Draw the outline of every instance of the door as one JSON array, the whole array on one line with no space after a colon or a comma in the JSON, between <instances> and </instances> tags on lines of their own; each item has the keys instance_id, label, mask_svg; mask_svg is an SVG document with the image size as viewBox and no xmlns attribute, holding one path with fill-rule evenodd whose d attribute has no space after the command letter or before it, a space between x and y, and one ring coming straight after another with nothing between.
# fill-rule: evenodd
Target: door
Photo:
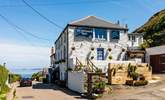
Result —
<instances>
[{"instance_id":1,"label":"door","mask_svg":"<svg viewBox=\"0 0 165 100\"><path fill-rule=\"evenodd\" d=\"M152 67L153 73L164 73L165 71L165 54L160 54L162 55L151 55L150 58L150 64Z\"/></svg>"}]
</instances>

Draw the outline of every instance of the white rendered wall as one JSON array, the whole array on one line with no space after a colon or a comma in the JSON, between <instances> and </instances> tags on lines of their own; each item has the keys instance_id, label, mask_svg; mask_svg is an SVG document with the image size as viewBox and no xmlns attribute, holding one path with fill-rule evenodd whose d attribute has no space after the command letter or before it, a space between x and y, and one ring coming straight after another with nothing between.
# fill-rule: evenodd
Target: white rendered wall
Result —
<instances>
[{"instance_id":1,"label":"white rendered wall","mask_svg":"<svg viewBox=\"0 0 165 100\"><path fill-rule=\"evenodd\" d=\"M84 72L79 72L75 71L77 72L68 72L68 88L72 90L80 93L84 93L85 92L84 87L84 82L85 78L84 80L85 75Z\"/></svg>"},{"instance_id":2,"label":"white rendered wall","mask_svg":"<svg viewBox=\"0 0 165 100\"><path fill-rule=\"evenodd\" d=\"M106 60L102 61L102 60L99 62L109 61L109 55L111 55L113 60L117 60L118 56L122 51L122 48L127 49L127 45L126 43L128 39L127 35L128 34L123 32L125 31L121 31L120 37L121 37L119 41L119 43L106 41L95 41L97 40L89 41L74 41L74 29L75 28L71 27L69 29L69 35L68 33L69 37L69 60L73 60L73 63L70 63L69 66L70 67L72 68L76 63L75 64L76 60L75 62L76 57L84 64L88 63L86 62L87 58L91 58L92 55L95 58L92 60L97 60L97 48L104 48L104 53L105 57L103 58ZM111 48L112 50L110 53L108 50L108 48ZM75 50L73 50L70 48L75 47ZM91 47L94 47L94 49L92 52ZM97 66L97 62L95 65ZM108 66L107 63L106 66Z\"/></svg>"}]
</instances>

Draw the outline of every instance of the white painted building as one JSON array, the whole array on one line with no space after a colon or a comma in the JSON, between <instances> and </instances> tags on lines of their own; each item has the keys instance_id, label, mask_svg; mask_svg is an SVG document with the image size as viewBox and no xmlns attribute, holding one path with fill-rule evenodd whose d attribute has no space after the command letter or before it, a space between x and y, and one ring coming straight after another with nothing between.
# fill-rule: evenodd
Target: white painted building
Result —
<instances>
[{"instance_id":1,"label":"white painted building","mask_svg":"<svg viewBox=\"0 0 165 100\"><path fill-rule=\"evenodd\" d=\"M102 69L105 73L107 71L108 63L114 61L120 61L127 60L126 53L126 52L129 48L130 47L138 47L143 41L143 39L141 35L134 35L134 33L128 35L128 28L119 24L114 24L110 22L108 22L94 16L88 16L88 17L72 22L68 24L55 42L55 68L59 68L59 72L60 80L67 80L68 76L67 69L70 68L74 69L74 68L76 64L76 59L78 59L83 65L87 65L88 60L92 61L95 66Z\"/></svg>"}]
</instances>

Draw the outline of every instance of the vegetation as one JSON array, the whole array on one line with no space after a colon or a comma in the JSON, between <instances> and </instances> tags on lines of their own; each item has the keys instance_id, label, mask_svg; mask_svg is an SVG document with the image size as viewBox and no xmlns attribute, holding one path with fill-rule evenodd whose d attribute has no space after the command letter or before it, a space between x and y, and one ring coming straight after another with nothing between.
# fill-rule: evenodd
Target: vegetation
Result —
<instances>
[{"instance_id":1,"label":"vegetation","mask_svg":"<svg viewBox=\"0 0 165 100\"><path fill-rule=\"evenodd\" d=\"M4 66L0 65L0 94L2 94L8 92L9 90L8 85L7 87L6 82L8 79L8 72L9 72Z\"/></svg>"},{"instance_id":2,"label":"vegetation","mask_svg":"<svg viewBox=\"0 0 165 100\"><path fill-rule=\"evenodd\" d=\"M34 73L31 78L34 80L36 79L36 81L42 81L43 77L41 72L36 72L38 73Z\"/></svg>"},{"instance_id":3,"label":"vegetation","mask_svg":"<svg viewBox=\"0 0 165 100\"><path fill-rule=\"evenodd\" d=\"M155 14L149 19L147 23L146 23L142 26L134 31L135 32L139 33L143 33L144 35L144 40L145 40L143 44L140 47L143 49L150 47L158 46L161 45L165 44L165 9Z\"/></svg>"},{"instance_id":4,"label":"vegetation","mask_svg":"<svg viewBox=\"0 0 165 100\"><path fill-rule=\"evenodd\" d=\"M9 90L9 88L6 84L7 79L8 81L8 72L9 72L4 66L0 65L0 100L6 100L6 95L5 95Z\"/></svg>"},{"instance_id":5,"label":"vegetation","mask_svg":"<svg viewBox=\"0 0 165 100\"><path fill-rule=\"evenodd\" d=\"M130 77L134 79L132 80L137 80L139 76L139 75L136 71L137 67L133 65L132 66L129 62L127 73L128 71L128 77Z\"/></svg>"},{"instance_id":6,"label":"vegetation","mask_svg":"<svg viewBox=\"0 0 165 100\"><path fill-rule=\"evenodd\" d=\"M12 83L20 80L21 79L21 75L17 74L10 74L10 83Z\"/></svg>"}]
</instances>

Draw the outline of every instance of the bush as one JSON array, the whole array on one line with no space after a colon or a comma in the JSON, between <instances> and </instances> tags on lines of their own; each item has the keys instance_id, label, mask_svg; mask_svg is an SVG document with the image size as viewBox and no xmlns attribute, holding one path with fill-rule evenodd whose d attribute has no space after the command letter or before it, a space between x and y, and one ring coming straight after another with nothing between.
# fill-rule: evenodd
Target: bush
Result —
<instances>
[{"instance_id":1,"label":"bush","mask_svg":"<svg viewBox=\"0 0 165 100\"><path fill-rule=\"evenodd\" d=\"M136 81L134 84L134 86L143 86L148 84L148 81L146 80L138 80L140 81Z\"/></svg>"},{"instance_id":2,"label":"bush","mask_svg":"<svg viewBox=\"0 0 165 100\"><path fill-rule=\"evenodd\" d=\"M10 82L8 83L12 83L20 80L21 79L21 75L17 74L10 74Z\"/></svg>"},{"instance_id":3,"label":"bush","mask_svg":"<svg viewBox=\"0 0 165 100\"><path fill-rule=\"evenodd\" d=\"M106 84L105 82L101 81L102 82L95 83L93 88L93 92L98 94L102 94L104 92Z\"/></svg>"},{"instance_id":4,"label":"bush","mask_svg":"<svg viewBox=\"0 0 165 100\"><path fill-rule=\"evenodd\" d=\"M126 80L126 83L124 84L131 86L133 86L133 82L135 81L131 80Z\"/></svg>"},{"instance_id":5,"label":"bush","mask_svg":"<svg viewBox=\"0 0 165 100\"><path fill-rule=\"evenodd\" d=\"M48 83L48 82L47 78L43 78L42 81L44 83Z\"/></svg>"},{"instance_id":6,"label":"bush","mask_svg":"<svg viewBox=\"0 0 165 100\"><path fill-rule=\"evenodd\" d=\"M139 80L143 80L144 82L145 78L143 75L140 75L139 78Z\"/></svg>"},{"instance_id":7,"label":"bush","mask_svg":"<svg viewBox=\"0 0 165 100\"><path fill-rule=\"evenodd\" d=\"M135 72L131 73L133 75L131 75L133 79L134 80L138 80L139 74Z\"/></svg>"},{"instance_id":8,"label":"bush","mask_svg":"<svg viewBox=\"0 0 165 100\"><path fill-rule=\"evenodd\" d=\"M3 93L5 93L9 91L9 89L7 85L6 86L6 82L8 79L8 72L9 72L4 66L0 65L0 85L1 89L0 94Z\"/></svg>"}]
</instances>

